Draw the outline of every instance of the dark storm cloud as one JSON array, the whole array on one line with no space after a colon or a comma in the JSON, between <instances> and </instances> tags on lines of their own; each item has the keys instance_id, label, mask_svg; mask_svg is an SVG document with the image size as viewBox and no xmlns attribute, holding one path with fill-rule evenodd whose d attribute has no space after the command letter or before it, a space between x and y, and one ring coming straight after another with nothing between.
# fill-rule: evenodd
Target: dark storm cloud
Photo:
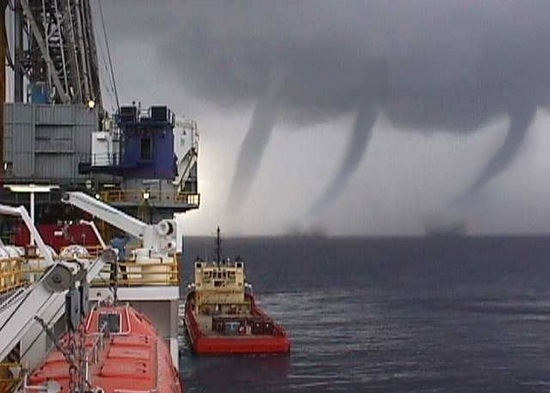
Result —
<instances>
[{"instance_id":1,"label":"dark storm cloud","mask_svg":"<svg viewBox=\"0 0 550 393\"><path fill-rule=\"evenodd\" d=\"M154 31L161 48L159 58L165 70L180 79L182 88L223 107L257 102L253 119L241 151L233 191L251 185L275 121L299 125L321 122L336 115L349 112L356 114L356 120L346 155L326 195L319 200L318 206L325 206L342 188L359 163L379 112L383 111L396 127L426 131L473 132L497 116L509 116L510 124L507 139L495 157L488 157L488 165L471 187L476 190L505 168L514 158L537 107L547 107L550 96L550 1L468 1L464 0L366 1L202 1L165 4L154 12L158 16ZM283 75L281 80L273 82L272 73ZM268 108L275 102L272 113Z\"/></svg>"}]
</instances>

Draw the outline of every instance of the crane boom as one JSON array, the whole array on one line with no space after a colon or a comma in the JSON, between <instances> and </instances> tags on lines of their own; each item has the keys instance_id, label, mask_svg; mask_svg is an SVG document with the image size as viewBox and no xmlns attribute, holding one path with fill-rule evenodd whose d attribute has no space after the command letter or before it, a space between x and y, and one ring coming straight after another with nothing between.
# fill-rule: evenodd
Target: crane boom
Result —
<instances>
[{"instance_id":1,"label":"crane boom","mask_svg":"<svg viewBox=\"0 0 550 393\"><path fill-rule=\"evenodd\" d=\"M14 216L19 217L23 220L29 231L32 239L36 242L36 244L42 255L48 264L49 265L53 264L53 259L38 231L34 225L31 218L27 212L24 206L15 207L4 205L0 205L0 214Z\"/></svg>"},{"instance_id":2,"label":"crane boom","mask_svg":"<svg viewBox=\"0 0 550 393\"><path fill-rule=\"evenodd\" d=\"M72 205L112 225L137 238L142 240L144 248L158 254L165 254L175 252L176 246L176 234L177 230L176 221L167 219L162 220L157 224L147 224L113 207L82 192L66 192L62 198L62 202Z\"/></svg>"}]
</instances>

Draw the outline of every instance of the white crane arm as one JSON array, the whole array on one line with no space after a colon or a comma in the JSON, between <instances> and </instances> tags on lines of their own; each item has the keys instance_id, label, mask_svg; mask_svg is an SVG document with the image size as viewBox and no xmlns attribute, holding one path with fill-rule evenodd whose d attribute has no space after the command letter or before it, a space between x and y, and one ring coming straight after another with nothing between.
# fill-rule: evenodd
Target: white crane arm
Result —
<instances>
[{"instance_id":1,"label":"white crane arm","mask_svg":"<svg viewBox=\"0 0 550 393\"><path fill-rule=\"evenodd\" d=\"M82 192L65 192L62 198L62 202L72 205L124 231L135 237L143 240L146 231L149 225L131 216L116 209L109 205Z\"/></svg>"},{"instance_id":2,"label":"white crane arm","mask_svg":"<svg viewBox=\"0 0 550 393\"><path fill-rule=\"evenodd\" d=\"M15 207L4 205L0 205L0 214L8 215L12 216L21 217L28 229L32 238L35 240L37 246L48 265L53 264L53 259L38 231L34 225L31 219L24 206Z\"/></svg>"},{"instance_id":3,"label":"white crane arm","mask_svg":"<svg viewBox=\"0 0 550 393\"><path fill-rule=\"evenodd\" d=\"M100 244L101 247L104 251L107 247L98 229L93 220L88 221L84 220L80 220L80 223L86 225L90 226Z\"/></svg>"},{"instance_id":4,"label":"white crane arm","mask_svg":"<svg viewBox=\"0 0 550 393\"><path fill-rule=\"evenodd\" d=\"M143 247L157 254L165 254L175 252L177 231L177 226L174 220L165 219L154 225L147 224L109 205L82 192L66 192L63 196L62 201L79 208L86 212L95 216L139 239L143 242Z\"/></svg>"}]
</instances>

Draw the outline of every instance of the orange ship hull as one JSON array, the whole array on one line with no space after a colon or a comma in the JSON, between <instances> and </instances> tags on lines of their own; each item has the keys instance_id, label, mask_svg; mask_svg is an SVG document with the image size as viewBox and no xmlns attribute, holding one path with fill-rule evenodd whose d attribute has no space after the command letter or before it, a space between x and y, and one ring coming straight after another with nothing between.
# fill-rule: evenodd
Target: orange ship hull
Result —
<instances>
[{"instance_id":1,"label":"orange ship hull","mask_svg":"<svg viewBox=\"0 0 550 393\"><path fill-rule=\"evenodd\" d=\"M231 323L236 323L238 327L231 335L227 335L213 329L209 330L202 327L193 309L195 291L188 293L185 309L185 322L191 347L194 353L198 355L277 354L289 354L291 344L284 329L276 323L256 305L252 295L246 293L246 298L251 304L251 315L244 317L225 318L226 322L232 319Z\"/></svg>"},{"instance_id":2,"label":"orange ship hull","mask_svg":"<svg viewBox=\"0 0 550 393\"><path fill-rule=\"evenodd\" d=\"M96 308L91 312L80 334L71 338L67 335L59 342L65 353L71 342L81 342L86 359L85 366L88 370L86 382L93 391L102 391L106 393L137 392L184 393L177 370L173 365L169 349L165 341L159 335L147 317L128 306L110 306ZM71 383L74 383L74 373L62 352L58 349L48 356L42 365L29 376L28 386L38 387L54 381L61 386L61 392L70 392ZM118 332L111 327L109 333L100 332L106 321L115 318L114 326L118 328Z\"/></svg>"}]
</instances>

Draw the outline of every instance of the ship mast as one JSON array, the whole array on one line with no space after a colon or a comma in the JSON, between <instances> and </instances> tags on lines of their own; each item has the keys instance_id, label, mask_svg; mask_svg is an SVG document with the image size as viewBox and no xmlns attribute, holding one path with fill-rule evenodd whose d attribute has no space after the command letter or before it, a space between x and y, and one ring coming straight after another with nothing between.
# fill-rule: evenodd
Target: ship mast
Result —
<instances>
[{"instance_id":1,"label":"ship mast","mask_svg":"<svg viewBox=\"0 0 550 393\"><path fill-rule=\"evenodd\" d=\"M0 18L3 27L0 32L0 56L2 64L0 72L0 148L0 183L3 182L4 160L4 111L6 96L6 91L5 87L6 81L6 59L7 49L6 51L7 44L6 39L7 35L6 30L6 21L5 19L6 15L5 11L7 6L7 0L0 0Z\"/></svg>"},{"instance_id":2,"label":"ship mast","mask_svg":"<svg viewBox=\"0 0 550 393\"><path fill-rule=\"evenodd\" d=\"M221 260L221 239L220 232L220 228L218 225L217 230L216 246L217 256L217 261L219 267Z\"/></svg>"}]
</instances>

